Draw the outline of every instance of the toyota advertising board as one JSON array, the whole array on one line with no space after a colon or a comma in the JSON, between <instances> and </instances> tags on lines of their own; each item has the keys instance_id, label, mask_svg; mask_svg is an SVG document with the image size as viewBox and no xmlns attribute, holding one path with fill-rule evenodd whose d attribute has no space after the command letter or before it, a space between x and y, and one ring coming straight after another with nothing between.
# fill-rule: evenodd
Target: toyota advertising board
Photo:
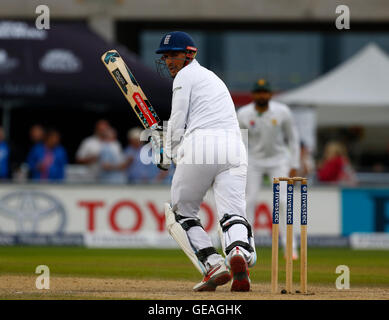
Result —
<instances>
[{"instance_id":1,"label":"toyota advertising board","mask_svg":"<svg viewBox=\"0 0 389 320\"><path fill-rule=\"evenodd\" d=\"M1 185L0 190L0 244L42 244L54 245L63 244L84 245L98 247L176 247L176 244L167 233L165 226L164 203L170 200L170 188L165 186L105 186L89 185L85 186L63 185ZM340 235L341 225L339 191L335 189L322 188L309 191L308 205L309 233L312 236L324 236L335 237ZM271 229L272 194L270 190L263 190L257 204L253 224L255 235L260 238L269 238ZM210 233L216 245L218 246L217 229L218 220L213 196L209 191L200 209L200 217L205 230ZM295 225L298 232L299 210L298 196L296 196L295 207ZM324 207L323 199L327 199Z\"/></svg>"}]
</instances>

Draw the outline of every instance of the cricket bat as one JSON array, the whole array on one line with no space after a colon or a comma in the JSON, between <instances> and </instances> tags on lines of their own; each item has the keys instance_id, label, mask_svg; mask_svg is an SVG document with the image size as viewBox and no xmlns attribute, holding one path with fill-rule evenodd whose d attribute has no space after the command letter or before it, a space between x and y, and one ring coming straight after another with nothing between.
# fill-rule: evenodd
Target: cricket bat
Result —
<instances>
[{"instance_id":1,"label":"cricket bat","mask_svg":"<svg viewBox=\"0 0 389 320\"><path fill-rule=\"evenodd\" d=\"M102 55L101 60L121 90L127 100L146 129L157 126L160 120L154 109L142 90L134 76L122 58L116 50L109 50Z\"/></svg>"}]
</instances>

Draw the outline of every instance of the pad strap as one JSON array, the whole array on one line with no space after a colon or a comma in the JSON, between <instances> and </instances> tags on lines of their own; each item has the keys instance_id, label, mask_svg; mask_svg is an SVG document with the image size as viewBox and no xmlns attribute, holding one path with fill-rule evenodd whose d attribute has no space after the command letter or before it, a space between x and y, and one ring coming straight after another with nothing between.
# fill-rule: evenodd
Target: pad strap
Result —
<instances>
[{"instance_id":1,"label":"pad strap","mask_svg":"<svg viewBox=\"0 0 389 320\"><path fill-rule=\"evenodd\" d=\"M205 265L206 260L208 257L209 256L213 254L217 254L217 252L215 248L213 247L208 247L200 250L195 253L198 259Z\"/></svg>"},{"instance_id":2,"label":"pad strap","mask_svg":"<svg viewBox=\"0 0 389 320\"><path fill-rule=\"evenodd\" d=\"M236 216L239 217L240 217L246 220L244 217L236 214L228 215L230 214L224 214L221 220L220 219L220 223L221 225L232 217Z\"/></svg>"},{"instance_id":3,"label":"pad strap","mask_svg":"<svg viewBox=\"0 0 389 320\"><path fill-rule=\"evenodd\" d=\"M231 250L238 246L239 246L245 249L249 252L254 252L253 248L248 243L241 241L236 241L234 242L233 242L227 247L225 251L227 256L229 254Z\"/></svg>"},{"instance_id":4,"label":"pad strap","mask_svg":"<svg viewBox=\"0 0 389 320\"><path fill-rule=\"evenodd\" d=\"M242 224L247 227L248 232L248 236L249 238L252 237L252 230L250 225L245 218L239 215L231 215L225 214L221 220L220 219L220 224L222 228L223 232L225 232L229 230L234 224ZM234 220L230 222L224 223L234 216L237 216L244 219L245 220Z\"/></svg>"},{"instance_id":5,"label":"pad strap","mask_svg":"<svg viewBox=\"0 0 389 320\"><path fill-rule=\"evenodd\" d=\"M202 228L204 227L201 224L200 220L197 219L193 219L187 220L181 223L180 220L184 219L188 219L188 217L185 217L178 214L175 214L175 218L178 223L180 223L180 224L185 231L187 231L191 228L197 226L198 226Z\"/></svg>"}]
</instances>

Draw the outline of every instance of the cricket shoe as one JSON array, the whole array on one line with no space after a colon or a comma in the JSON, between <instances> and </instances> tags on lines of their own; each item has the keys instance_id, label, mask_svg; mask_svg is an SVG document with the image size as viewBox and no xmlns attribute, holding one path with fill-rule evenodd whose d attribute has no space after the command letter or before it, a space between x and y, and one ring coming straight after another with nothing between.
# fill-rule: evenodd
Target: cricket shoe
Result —
<instances>
[{"instance_id":1,"label":"cricket shoe","mask_svg":"<svg viewBox=\"0 0 389 320\"><path fill-rule=\"evenodd\" d=\"M194 286L193 289L195 291L215 291L217 286L223 285L230 281L231 280L231 276L229 271L225 265L224 260L223 260L218 263L211 267L211 268L207 273L201 282Z\"/></svg>"},{"instance_id":2,"label":"cricket shoe","mask_svg":"<svg viewBox=\"0 0 389 320\"><path fill-rule=\"evenodd\" d=\"M245 292L250 290L250 286L251 282L249 276L248 263L247 265L246 259L242 251L236 246L230 254L227 260L232 276L231 291Z\"/></svg>"}]
</instances>

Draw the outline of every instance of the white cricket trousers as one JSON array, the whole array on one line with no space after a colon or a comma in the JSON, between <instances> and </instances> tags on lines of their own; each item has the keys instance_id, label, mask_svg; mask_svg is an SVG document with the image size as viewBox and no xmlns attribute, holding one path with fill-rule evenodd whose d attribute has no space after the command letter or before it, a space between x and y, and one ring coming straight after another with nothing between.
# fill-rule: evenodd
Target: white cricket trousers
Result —
<instances>
[{"instance_id":1,"label":"white cricket trousers","mask_svg":"<svg viewBox=\"0 0 389 320\"><path fill-rule=\"evenodd\" d=\"M199 219L199 212L200 206L207 191L212 187L219 221L225 214L235 214L246 218L246 203L245 196L247 169L247 159L246 150L239 135L227 138L213 131L204 135L193 135L186 137L182 145L179 149L177 159L178 163L173 177L171 189L171 199L173 211L185 217ZM208 234L200 227L192 227L186 232L196 250L214 246ZM249 242L247 228L241 224L235 224L228 232L228 243L239 241ZM222 152L228 152L225 158Z\"/></svg>"},{"instance_id":2,"label":"white cricket trousers","mask_svg":"<svg viewBox=\"0 0 389 320\"><path fill-rule=\"evenodd\" d=\"M289 175L290 167L286 162L273 167L264 167L259 164L259 160L249 158L249 162L247 178L247 215L251 225L254 222L255 206L260 198L260 190L262 183L264 174L267 174L272 182L274 177L286 177ZM280 182L280 217L279 224L281 243L285 249L286 244L286 192L287 194L286 182ZM293 248L296 249L297 241L296 232L298 232L297 222L299 221L298 216L299 211L294 210L294 231ZM294 199L296 199L296 195L295 193Z\"/></svg>"}]
</instances>

